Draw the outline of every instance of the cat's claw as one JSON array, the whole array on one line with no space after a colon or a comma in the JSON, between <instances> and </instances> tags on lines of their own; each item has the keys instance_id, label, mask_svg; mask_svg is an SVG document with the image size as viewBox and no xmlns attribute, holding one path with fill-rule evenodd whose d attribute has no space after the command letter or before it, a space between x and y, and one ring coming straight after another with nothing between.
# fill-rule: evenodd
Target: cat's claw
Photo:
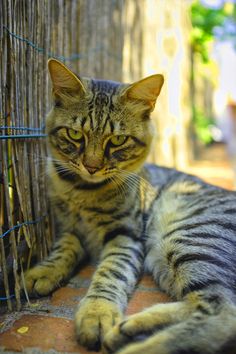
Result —
<instances>
[{"instance_id":1,"label":"cat's claw","mask_svg":"<svg viewBox=\"0 0 236 354\"><path fill-rule=\"evenodd\" d=\"M126 327L127 321L124 321L119 324L113 327L106 336L104 341L103 344L103 353L105 354L109 354L114 353L119 350L124 346L129 343L135 340L132 335L129 331L126 331Z\"/></svg>"},{"instance_id":2,"label":"cat's claw","mask_svg":"<svg viewBox=\"0 0 236 354\"><path fill-rule=\"evenodd\" d=\"M151 318L148 311L143 311L143 312L130 316L120 323L112 328L106 336L103 345L103 353L109 354L114 353L122 348L126 345L130 343L138 342L143 341L149 337L155 332L164 327L159 324L157 324L158 320L152 321L152 316ZM123 351L120 352L123 354ZM128 348L132 346L128 346Z\"/></svg>"},{"instance_id":3,"label":"cat's claw","mask_svg":"<svg viewBox=\"0 0 236 354\"><path fill-rule=\"evenodd\" d=\"M129 343L132 338L131 338L127 335L121 331L122 326L123 322L118 325L114 326L108 333L105 338L104 343L103 341L102 352L105 354L110 354L114 353L120 349L122 347L128 343Z\"/></svg>"},{"instance_id":4,"label":"cat's claw","mask_svg":"<svg viewBox=\"0 0 236 354\"><path fill-rule=\"evenodd\" d=\"M110 301L102 299L87 299L85 298L80 305L75 317L76 332L77 338L80 344L84 346L90 350L99 350L105 335L109 332L109 330L121 320L122 314L118 306L114 303Z\"/></svg>"}]
</instances>

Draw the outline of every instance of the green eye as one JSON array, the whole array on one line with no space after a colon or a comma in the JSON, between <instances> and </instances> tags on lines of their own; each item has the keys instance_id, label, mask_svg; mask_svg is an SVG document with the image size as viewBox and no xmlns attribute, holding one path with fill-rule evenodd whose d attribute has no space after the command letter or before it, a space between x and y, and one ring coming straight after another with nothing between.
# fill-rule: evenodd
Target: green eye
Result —
<instances>
[{"instance_id":1,"label":"green eye","mask_svg":"<svg viewBox=\"0 0 236 354\"><path fill-rule=\"evenodd\" d=\"M114 136L110 139L110 143L114 146L120 146L122 145L127 141L128 137L124 135L116 135L118 136Z\"/></svg>"},{"instance_id":2,"label":"green eye","mask_svg":"<svg viewBox=\"0 0 236 354\"><path fill-rule=\"evenodd\" d=\"M72 129L67 129L67 133L69 137L70 138L75 141L79 141L83 139L83 133L80 131L79 131Z\"/></svg>"}]
</instances>

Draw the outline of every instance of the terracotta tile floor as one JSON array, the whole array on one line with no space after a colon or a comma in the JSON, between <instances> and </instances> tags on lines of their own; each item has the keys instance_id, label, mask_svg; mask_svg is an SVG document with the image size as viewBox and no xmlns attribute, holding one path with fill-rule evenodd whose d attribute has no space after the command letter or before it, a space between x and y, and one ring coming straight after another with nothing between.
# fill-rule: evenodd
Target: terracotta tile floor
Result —
<instances>
[{"instance_id":1,"label":"terracotta tile floor","mask_svg":"<svg viewBox=\"0 0 236 354\"><path fill-rule=\"evenodd\" d=\"M76 305L84 295L90 282L91 276L94 270L93 266L87 266L77 275L70 281L68 285L57 290L49 297L31 301L31 306L25 305L21 313L6 314L0 318L0 353L12 353L19 352L35 354L46 353L78 353L83 354L87 353L85 349L79 346L76 342L74 334L73 315ZM186 171L197 175L214 184L232 189L233 185L233 176L224 150L219 146L215 146L211 152L211 162L209 158L195 162L188 167ZM157 287L149 276L145 275L136 290L130 302L127 310L127 314L132 314L158 302L164 302L169 301L166 295L158 291Z\"/></svg>"},{"instance_id":2,"label":"terracotta tile floor","mask_svg":"<svg viewBox=\"0 0 236 354\"><path fill-rule=\"evenodd\" d=\"M88 352L77 344L74 333L73 314L77 304L84 295L90 282L91 276L94 270L93 266L87 266L77 275L70 281L68 285L59 289L53 293L52 297L45 298L31 301L31 306L26 305L21 313L14 313L3 316L0 321L0 353L6 351L14 352L37 353L77 353L84 354ZM127 314L132 314L158 302L165 302L169 301L168 297L164 294L158 291L156 286L150 276L146 275L139 284L130 302L127 310Z\"/></svg>"}]
</instances>

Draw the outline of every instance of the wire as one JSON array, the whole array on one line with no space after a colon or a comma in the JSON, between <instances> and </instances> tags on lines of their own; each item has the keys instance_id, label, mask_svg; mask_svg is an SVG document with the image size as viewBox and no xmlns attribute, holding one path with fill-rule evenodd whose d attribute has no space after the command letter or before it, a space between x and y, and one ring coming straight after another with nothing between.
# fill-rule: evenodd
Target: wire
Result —
<instances>
[{"instance_id":1,"label":"wire","mask_svg":"<svg viewBox=\"0 0 236 354\"><path fill-rule=\"evenodd\" d=\"M20 224L18 224L7 230L7 231L0 235L0 238L4 238L6 236L11 232L22 227L26 225L30 225L38 223L44 218L48 215L46 214L42 216L35 220L31 221L26 221Z\"/></svg>"},{"instance_id":2,"label":"wire","mask_svg":"<svg viewBox=\"0 0 236 354\"><path fill-rule=\"evenodd\" d=\"M24 139L41 138L47 137L47 134L17 134L15 135L0 135L0 139L19 139L17 138Z\"/></svg>"}]
</instances>

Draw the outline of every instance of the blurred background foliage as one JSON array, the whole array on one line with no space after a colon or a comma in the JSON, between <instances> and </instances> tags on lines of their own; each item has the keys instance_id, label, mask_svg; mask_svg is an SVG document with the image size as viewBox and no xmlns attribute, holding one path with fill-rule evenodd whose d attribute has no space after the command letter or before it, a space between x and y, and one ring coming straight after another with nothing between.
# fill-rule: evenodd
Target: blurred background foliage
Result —
<instances>
[{"instance_id":1,"label":"blurred background foliage","mask_svg":"<svg viewBox=\"0 0 236 354\"><path fill-rule=\"evenodd\" d=\"M212 55L213 47L216 42L231 42L236 49L236 2L220 0L222 1L202 1L198 0L193 2L190 8L190 15L192 27L191 36L191 54L192 68L191 72L192 90L191 101L192 99L192 114L194 133L196 136L196 141L205 144L209 144L220 139L219 133L217 135L216 123L213 110L208 111L207 107L200 107L196 99L196 90L198 78L195 77L199 74L208 81L208 85L212 85L213 89L217 84L216 78L218 74L218 69Z\"/></svg>"},{"instance_id":2,"label":"blurred background foliage","mask_svg":"<svg viewBox=\"0 0 236 354\"><path fill-rule=\"evenodd\" d=\"M228 19L228 11L226 11L227 6L222 6L219 8L210 8L205 6L199 1L195 1L191 7L191 20L193 28L191 34L191 41L192 47L194 52L200 54L203 62L209 62L209 44L211 44L213 39L214 39L216 27L221 27L223 30L226 19Z\"/></svg>"}]
</instances>

